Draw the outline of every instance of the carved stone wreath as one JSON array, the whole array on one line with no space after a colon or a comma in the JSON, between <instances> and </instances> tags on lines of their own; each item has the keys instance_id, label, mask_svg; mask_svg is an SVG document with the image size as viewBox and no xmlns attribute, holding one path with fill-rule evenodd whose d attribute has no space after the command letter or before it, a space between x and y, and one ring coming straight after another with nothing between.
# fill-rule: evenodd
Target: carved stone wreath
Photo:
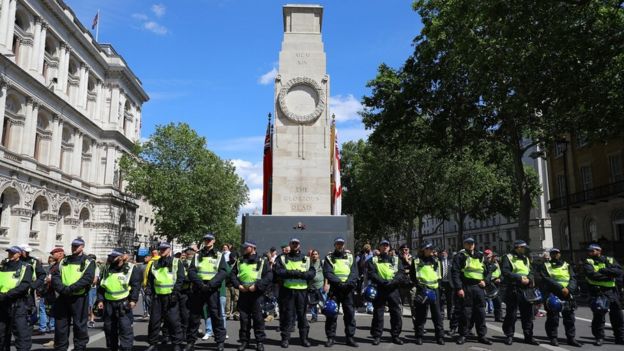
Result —
<instances>
[{"instance_id":1,"label":"carved stone wreath","mask_svg":"<svg viewBox=\"0 0 624 351\"><path fill-rule=\"evenodd\" d=\"M318 118L325 109L326 102L323 89L319 83L312 79L307 77L295 77L287 82L285 86L282 88L278 97L278 102L281 110L285 115L288 118L296 122L303 123L307 123L312 122ZM289 92L294 88L300 86L307 86L308 88L312 88L316 95L317 96L312 96L317 102L314 110L308 114L302 115L290 110L286 99Z\"/></svg>"}]
</instances>

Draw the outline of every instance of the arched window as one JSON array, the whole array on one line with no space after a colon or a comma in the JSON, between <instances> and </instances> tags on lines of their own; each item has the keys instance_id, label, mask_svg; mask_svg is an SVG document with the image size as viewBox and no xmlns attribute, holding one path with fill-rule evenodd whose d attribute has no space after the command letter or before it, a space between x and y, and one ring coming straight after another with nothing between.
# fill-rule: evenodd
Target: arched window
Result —
<instances>
[{"instance_id":1,"label":"arched window","mask_svg":"<svg viewBox=\"0 0 624 351\"><path fill-rule=\"evenodd\" d=\"M92 119L96 118L95 117L95 110L97 99L97 90L96 92L97 80L93 75L89 75L87 86L87 116Z\"/></svg>"},{"instance_id":2,"label":"arched window","mask_svg":"<svg viewBox=\"0 0 624 351\"><path fill-rule=\"evenodd\" d=\"M563 221L562 220L560 227L560 237L561 249L570 249L570 244L569 240L568 233L569 228L568 227L567 222Z\"/></svg>"},{"instance_id":3,"label":"arched window","mask_svg":"<svg viewBox=\"0 0 624 351\"><path fill-rule=\"evenodd\" d=\"M12 49L15 59L15 63L20 64L23 52L23 47L22 42L28 37L32 38L32 34L29 33L30 29L30 15L22 8L18 8L15 14L14 29L14 34L12 40Z\"/></svg>"},{"instance_id":4,"label":"arched window","mask_svg":"<svg viewBox=\"0 0 624 351\"><path fill-rule=\"evenodd\" d=\"M50 119L48 114L45 110L40 110L37 119L37 128L36 132L35 141L34 157L38 162L46 164L48 161L49 149L51 141L52 135L50 128Z\"/></svg>"},{"instance_id":5,"label":"arched window","mask_svg":"<svg viewBox=\"0 0 624 351\"><path fill-rule=\"evenodd\" d=\"M124 135L128 136L129 130L129 126L132 120L132 115L131 104L129 100L126 100L124 107L124 108L123 131Z\"/></svg>"},{"instance_id":6,"label":"arched window","mask_svg":"<svg viewBox=\"0 0 624 351\"><path fill-rule=\"evenodd\" d=\"M59 64L58 53L59 44L57 39L51 34L47 32L45 42L45 49L42 68L42 74L46 82L46 83L50 83L52 79L57 77L58 65Z\"/></svg>"},{"instance_id":7,"label":"arched window","mask_svg":"<svg viewBox=\"0 0 624 351\"><path fill-rule=\"evenodd\" d=\"M585 219L585 237L588 242L596 242L599 238L596 221L592 218L589 217Z\"/></svg>"},{"instance_id":8,"label":"arched window","mask_svg":"<svg viewBox=\"0 0 624 351\"><path fill-rule=\"evenodd\" d=\"M81 211L79 215L79 235L83 237L88 237L87 232L88 227L87 223L90 219L90 214L89 210L85 207Z\"/></svg>"},{"instance_id":9,"label":"arched window","mask_svg":"<svg viewBox=\"0 0 624 351\"><path fill-rule=\"evenodd\" d=\"M67 229L65 225L65 220L70 217L71 213L71 209L70 205L65 201L59 208L57 228L56 241L61 243L64 235L70 233L66 233Z\"/></svg>"},{"instance_id":10,"label":"arched window","mask_svg":"<svg viewBox=\"0 0 624 351\"><path fill-rule=\"evenodd\" d=\"M72 139L72 133L69 127L63 127L61 147L60 168L64 173L71 173L71 157L74 147Z\"/></svg>"},{"instance_id":11,"label":"arched window","mask_svg":"<svg viewBox=\"0 0 624 351\"><path fill-rule=\"evenodd\" d=\"M87 137L83 137L82 146L81 164L80 175L81 179L85 181L90 181L90 175L89 171L91 166L91 162L93 162L92 149L92 140Z\"/></svg>"},{"instance_id":12,"label":"arched window","mask_svg":"<svg viewBox=\"0 0 624 351\"><path fill-rule=\"evenodd\" d=\"M47 199L43 196L39 196L34 202L32 210L30 232L30 238L37 238L38 234L42 231L42 223L41 218L44 212L48 211L48 203Z\"/></svg>"},{"instance_id":13,"label":"arched window","mask_svg":"<svg viewBox=\"0 0 624 351\"><path fill-rule=\"evenodd\" d=\"M1 205L0 212L0 227L6 230L14 226L12 222L12 216L11 212L13 208L19 205L20 199L19 194L16 189L12 188L6 188L0 196L0 201Z\"/></svg>"},{"instance_id":14,"label":"arched window","mask_svg":"<svg viewBox=\"0 0 624 351\"><path fill-rule=\"evenodd\" d=\"M17 126L19 121L23 122L25 118L23 114L22 101L16 94L9 94L6 99L5 106L5 115L3 121L3 127L1 145L11 150L15 150L16 144L20 142L19 136L15 134L20 131Z\"/></svg>"},{"instance_id":15,"label":"arched window","mask_svg":"<svg viewBox=\"0 0 624 351\"><path fill-rule=\"evenodd\" d=\"M74 98L77 96L76 91L78 88L79 84L78 65L76 61L73 57L70 57L68 67L68 71L66 89L66 93L72 103L75 103Z\"/></svg>"}]
</instances>

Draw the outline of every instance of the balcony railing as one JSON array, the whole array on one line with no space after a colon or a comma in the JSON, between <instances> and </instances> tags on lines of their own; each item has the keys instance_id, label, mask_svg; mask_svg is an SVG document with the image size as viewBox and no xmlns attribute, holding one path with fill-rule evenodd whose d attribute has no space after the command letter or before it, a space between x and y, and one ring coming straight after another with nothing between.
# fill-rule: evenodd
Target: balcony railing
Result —
<instances>
[{"instance_id":1,"label":"balcony railing","mask_svg":"<svg viewBox=\"0 0 624 351\"><path fill-rule=\"evenodd\" d=\"M581 205L591 203L602 200L607 200L616 196L624 196L624 180L623 180L575 193L569 195L570 206L577 207ZM564 196L549 201L549 211L554 212L566 208L566 197Z\"/></svg>"}]
</instances>

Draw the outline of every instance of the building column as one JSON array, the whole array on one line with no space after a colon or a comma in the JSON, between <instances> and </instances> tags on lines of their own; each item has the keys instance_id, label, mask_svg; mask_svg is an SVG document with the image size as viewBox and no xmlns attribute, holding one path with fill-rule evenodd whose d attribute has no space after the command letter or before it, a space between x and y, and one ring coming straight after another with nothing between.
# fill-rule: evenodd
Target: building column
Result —
<instances>
[{"instance_id":1,"label":"building column","mask_svg":"<svg viewBox=\"0 0 624 351\"><path fill-rule=\"evenodd\" d=\"M97 183L97 167L100 162L101 162L99 150L97 143L94 138L91 141L91 161L89 171L89 179L85 179L85 181L95 184Z\"/></svg>"},{"instance_id":2,"label":"building column","mask_svg":"<svg viewBox=\"0 0 624 351\"><path fill-rule=\"evenodd\" d=\"M116 154L117 152L115 146L111 144L106 144L106 161L105 178L104 185L113 185L115 166Z\"/></svg>"},{"instance_id":3,"label":"building column","mask_svg":"<svg viewBox=\"0 0 624 351\"><path fill-rule=\"evenodd\" d=\"M41 27L41 17L35 15L34 19L34 23L33 40L32 48L30 51L30 55L26 65L30 71L37 71L38 64L37 59L39 55L38 50L40 45Z\"/></svg>"},{"instance_id":4,"label":"building column","mask_svg":"<svg viewBox=\"0 0 624 351\"><path fill-rule=\"evenodd\" d=\"M102 107L103 94L102 91L102 83L99 79L96 82L96 93L97 95L95 104L94 115L93 117L97 124L101 127L101 123L102 117L101 119L102 111L101 113Z\"/></svg>"},{"instance_id":5,"label":"building column","mask_svg":"<svg viewBox=\"0 0 624 351\"><path fill-rule=\"evenodd\" d=\"M37 61L37 72L39 72L39 74L43 74L43 64L45 56L45 46L47 34L47 27L48 27L47 23L43 22L41 24L41 32L38 50Z\"/></svg>"},{"instance_id":6,"label":"building column","mask_svg":"<svg viewBox=\"0 0 624 351\"><path fill-rule=\"evenodd\" d=\"M115 130L119 122L119 112L120 108L119 105L120 93L120 89L118 85L113 85L111 89L112 92L111 97L110 115L108 120L109 124L109 129L114 126Z\"/></svg>"},{"instance_id":7,"label":"building column","mask_svg":"<svg viewBox=\"0 0 624 351\"><path fill-rule=\"evenodd\" d=\"M35 101L31 98L28 98L26 104L25 123L24 127L22 148L21 153L29 157L34 157L34 147L37 127L37 123L38 111L39 103Z\"/></svg>"},{"instance_id":8,"label":"building column","mask_svg":"<svg viewBox=\"0 0 624 351\"><path fill-rule=\"evenodd\" d=\"M60 168L60 156L62 137L63 124L63 120L59 116L55 114L52 119L52 141L51 145L50 152L49 166L57 168Z\"/></svg>"},{"instance_id":9,"label":"building column","mask_svg":"<svg viewBox=\"0 0 624 351\"><path fill-rule=\"evenodd\" d=\"M66 95L68 74L69 50L67 43L63 42L60 45L59 65L58 72L58 90L64 95Z\"/></svg>"},{"instance_id":10,"label":"building column","mask_svg":"<svg viewBox=\"0 0 624 351\"><path fill-rule=\"evenodd\" d=\"M72 170L70 173L75 176L80 177L80 171L82 160L83 135L83 133L76 129L74 132L74 147L73 151Z\"/></svg>"},{"instance_id":11,"label":"building column","mask_svg":"<svg viewBox=\"0 0 624 351\"><path fill-rule=\"evenodd\" d=\"M10 45L7 45L6 37L6 33L8 33L8 24L10 4L11 0L2 1L0 9L0 32L4 34L0 38L0 46L8 47L10 51Z\"/></svg>"},{"instance_id":12,"label":"building column","mask_svg":"<svg viewBox=\"0 0 624 351\"><path fill-rule=\"evenodd\" d=\"M4 124L5 108L7 93L8 84L7 83L4 79L0 78L0 138L2 137Z\"/></svg>"},{"instance_id":13,"label":"building column","mask_svg":"<svg viewBox=\"0 0 624 351\"><path fill-rule=\"evenodd\" d=\"M125 95L123 90L120 91L119 104L119 121L116 129L125 135L124 124L126 123L125 120L125 105L127 98Z\"/></svg>"},{"instance_id":14,"label":"building column","mask_svg":"<svg viewBox=\"0 0 624 351\"><path fill-rule=\"evenodd\" d=\"M86 63L80 63L79 76L80 81L79 82L77 101L77 105L82 108L86 109L87 103L87 95L88 73L88 69Z\"/></svg>"},{"instance_id":15,"label":"building column","mask_svg":"<svg viewBox=\"0 0 624 351\"><path fill-rule=\"evenodd\" d=\"M7 28L5 40L6 46L10 51L12 48L12 44L14 32L15 22L16 8L17 0L8 0L9 5L8 18Z\"/></svg>"}]
</instances>

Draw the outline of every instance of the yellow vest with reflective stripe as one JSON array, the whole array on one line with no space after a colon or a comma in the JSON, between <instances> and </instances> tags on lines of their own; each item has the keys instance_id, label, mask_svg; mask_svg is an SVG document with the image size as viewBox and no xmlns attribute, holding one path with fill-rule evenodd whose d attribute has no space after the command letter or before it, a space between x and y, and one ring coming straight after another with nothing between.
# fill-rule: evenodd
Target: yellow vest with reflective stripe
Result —
<instances>
[{"instance_id":1,"label":"yellow vest with reflective stripe","mask_svg":"<svg viewBox=\"0 0 624 351\"><path fill-rule=\"evenodd\" d=\"M261 259L260 262L249 263L243 262L242 263L239 258L238 263L238 272L237 277L242 286L249 286L254 285L259 279L260 281L265 259Z\"/></svg>"},{"instance_id":2,"label":"yellow vest with reflective stripe","mask_svg":"<svg viewBox=\"0 0 624 351\"><path fill-rule=\"evenodd\" d=\"M425 285L430 288L437 289L439 285L438 280L441 279L439 272L439 270L436 270L433 263L426 263L422 262L419 258L414 258L412 262L413 268L414 268L415 276L421 284Z\"/></svg>"},{"instance_id":3,"label":"yellow vest with reflective stripe","mask_svg":"<svg viewBox=\"0 0 624 351\"><path fill-rule=\"evenodd\" d=\"M526 264L524 259L518 258L514 255L510 253L511 254L507 254L507 256L511 264L513 273L516 274L526 277L529 275L530 271L530 261L527 257L528 264L527 262Z\"/></svg>"},{"instance_id":4,"label":"yellow vest with reflective stripe","mask_svg":"<svg viewBox=\"0 0 624 351\"><path fill-rule=\"evenodd\" d=\"M83 270L81 270L81 263L67 263L67 257L61 261L59 265L59 269L61 273L62 282L65 287L67 287L75 283L82 278L82 277L91 263L91 259L85 259L84 266ZM86 289L84 288L78 291L72 294L74 295L81 295L85 293Z\"/></svg>"},{"instance_id":5,"label":"yellow vest with reflective stripe","mask_svg":"<svg viewBox=\"0 0 624 351\"><path fill-rule=\"evenodd\" d=\"M483 280L484 278L485 264L483 260L484 259L474 258L465 251L462 252L466 257L465 265L462 271L465 278L476 280Z\"/></svg>"},{"instance_id":6,"label":"yellow vest with reflective stripe","mask_svg":"<svg viewBox=\"0 0 624 351\"><path fill-rule=\"evenodd\" d=\"M608 281L594 281L586 277L587 282L592 285L597 286L609 288L612 288L616 286L615 279L616 278L612 278ZM586 258L586 261L593 266L595 272L597 272L601 269L606 268L606 263L596 263L595 259L590 258ZM607 261L609 264L613 264L614 260L612 257L606 257Z\"/></svg>"},{"instance_id":7,"label":"yellow vest with reflective stripe","mask_svg":"<svg viewBox=\"0 0 624 351\"><path fill-rule=\"evenodd\" d=\"M286 259L285 255L280 255L282 262L287 270L291 270L303 272L307 272L310 267L310 261L306 257L305 261L297 261L289 260L286 263ZM291 289L298 290L308 289L308 282L304 279L292 278L284 279L284 287Z\"/></svg>"},{"instance_id":8,"label":"yellow vest with reflective stripe","mask_svg":"<svg viewBox=\"0 0 624 351\"><path fill-rule=\"evenodd\" d=\"M326 256L326 261L333 267L333 272L339 280L343 283L347 281L350 275L353 262L353 257L350 253L346 253L346 258L342 257L334 257L331 255Z\"/></svg>"},{"instance_id":9,"label":"yellow vest with reflective stripe","mask_svg":"<svg viewBox=\"0 0 624 351\"><path fill-rule=\"evenodd\" d=\"M178 269L179 259L175 258L174 257L171 271L169 271L169 267L160 267L157 269L155 268L155 264L152 264L151 271L154 278L154 289L157 295L167 295L172 293L175 284L177 279L177 273Z\"/></svg>"},{"instance_id":10,"label":"yellow vest with reflective stripe","mask_svg":"<svg viewBox=\"0 0 624 351\"><path fill-rule=\"evenodd\" d=\"M211 255L209 256L203 256L200 261L198 255L195 255L195 265L199 278L204 281L209 281L215 277L217 273L222 256L222 252L217 252L217 256L215 257Z\"/></svg>"},{"instance_id":11,"label":"yellow vest with reflective stripe","mask_svg":"<svg viewBox=\"0 0 624 351\"><path fill-rule=\"evenodd\" d=\"M392 280L396 274L398 270L398 256L391 257L392 262L379 262L379 257L375 255L372 259L377 272L380 277L385 280L388 281Z\"/></svg>"},{"instance_id":12,"label":"yellow vest with reflective stripe","mask_svg":"<svg viewBox=\"0 0 624 351\"><path fill-rule=\"evenodd\" d=\"M4 271L0 272L0 293L6 293L15 288L20 284L24 277L26 269L21 264L17 271Z\"/></svg>"},{"instance_id":13,"label":"yellow vest with reflective stripe","mask_svg":"<svg viewBox=\"0 0 624 351\"><path fill-rule=\"evenodd\" d=\"M554 267L551 262L545 262L544 264L548 273L551 278L564 287L564 288L568 286L570 279L569 266L567 262L564 262L560 267Z\"/></svg>"},{"instance_id":14,"label":"yellow vest with reflective stripe","mask_svg":"<svg viewBox=\"0 0 624 351\"><path fill-rule=\"evenodd\" d=\"M100 281L100 285L105 291L104 296L106 300L112 301L116 301L124 299L128 297L130 293L130 289L129 284L133 269L134 269L134 264L129 263L127 273L119 272L111 273L108 266L103 273L102 278Z\"/></svg>"},{"instance_id":15,"label":"yellow vest with reflective stripe","mask_svg":"<svg viewBox=\"0 0 624 351\"><path fill-rule=\"evenodd\" d=\"M496 267L496 269L492 272L491 277L493 280L496 279L500 278L501 274L501 270L499 265L498 262L494 262L494 264Z\"/></svg>"}]
</instances>

